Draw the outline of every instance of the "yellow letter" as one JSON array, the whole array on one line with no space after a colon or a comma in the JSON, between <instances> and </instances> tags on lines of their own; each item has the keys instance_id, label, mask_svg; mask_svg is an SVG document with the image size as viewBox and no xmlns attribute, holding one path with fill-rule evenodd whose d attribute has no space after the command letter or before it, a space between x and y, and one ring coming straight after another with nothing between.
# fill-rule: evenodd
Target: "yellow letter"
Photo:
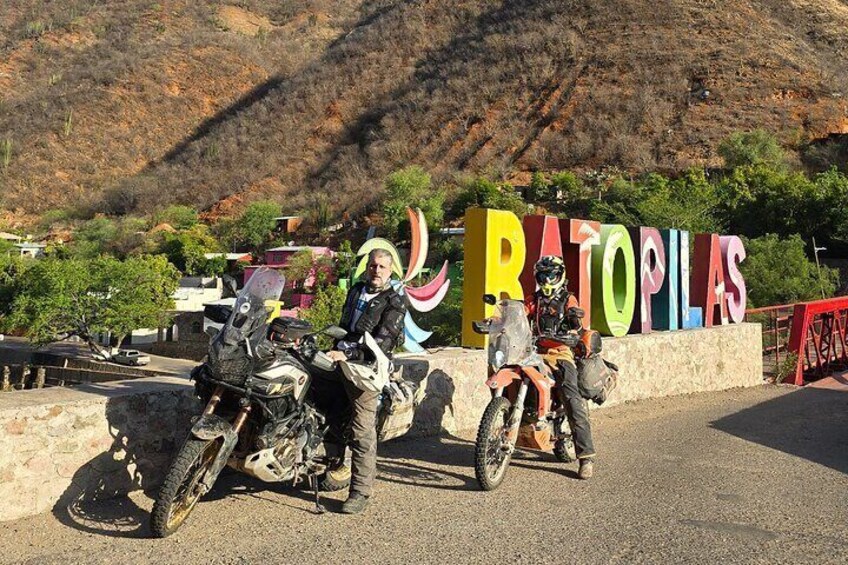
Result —
<instances>
[{"instance_id":1,"label":"yellow letter","mask_svg":"<svg viewBox=\"0 0 848 565\"><path fill-rule=\"evenodd\" d=\"M520 220L512 212L477 208L471 208L466 211L465 220L463 298L462 323L462 346L467 347L487 347L486 337L475 333L471 325L471 321L484 319L492 314L493 307L485 304L482 297L486 294L492 294L499 298L524 299L519 277L524 266L526 252L524 235Z\"/></svg>"}]
</instances>

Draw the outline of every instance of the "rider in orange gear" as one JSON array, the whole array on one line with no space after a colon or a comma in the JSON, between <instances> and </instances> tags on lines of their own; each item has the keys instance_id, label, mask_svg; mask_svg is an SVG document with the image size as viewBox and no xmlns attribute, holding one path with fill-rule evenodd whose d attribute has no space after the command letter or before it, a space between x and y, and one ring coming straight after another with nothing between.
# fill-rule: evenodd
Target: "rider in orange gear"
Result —
<instances>
[{"instance_id":1,"label":"rider in orange gear","mask_svg":"<svg viewBox=\"0 0 848 565\"><path fill-rule=\"evenodd\" d=\"M577 456L580 462L578 475L582 480L592 477L595 451L592 439L587 403L580 393L578 385L578 375L573 349L569 346L553 342L545 343L544 336L560 336L570 332L577 333L583 332L582 321L582 312L575 297L566 288L565 266L563 260L556 256L544 256L535 265L534 272L538 290L525 300L525 308L535 335L542 338L537 342L546 364L552 369L557 382L561 401L564 405L573 436Z\"/></svg>"}]
</instances>

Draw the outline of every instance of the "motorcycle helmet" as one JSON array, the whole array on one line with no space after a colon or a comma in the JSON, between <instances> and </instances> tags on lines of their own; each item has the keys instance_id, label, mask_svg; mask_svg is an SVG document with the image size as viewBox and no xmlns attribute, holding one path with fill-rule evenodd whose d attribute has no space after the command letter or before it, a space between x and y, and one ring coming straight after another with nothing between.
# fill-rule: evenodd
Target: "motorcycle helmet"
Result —
<instances>
[{"instance_id":1,"label":"motorcycle helmet","mask_svg":"<svg viewBox=\"0 0 848 565\"><path fill-rule=\"evenodd\" d=\"M543 295L549 298L567 283L565 276L565 266L561 257L550 255L544 256L537 261L534 268L535 279Z\"/></svg>"}]
</instances>

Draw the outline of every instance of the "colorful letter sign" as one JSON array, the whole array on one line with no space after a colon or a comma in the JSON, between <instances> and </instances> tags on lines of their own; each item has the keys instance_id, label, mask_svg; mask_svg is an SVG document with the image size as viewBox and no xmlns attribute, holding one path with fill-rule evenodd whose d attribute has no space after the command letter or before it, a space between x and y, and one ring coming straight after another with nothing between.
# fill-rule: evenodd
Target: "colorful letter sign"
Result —
<instances>
[{"instance_id":1,"label":"colorful letter sign","mask_svg":"<svg viewBox=\"0 0 848 565\"><path fill-rule=\"evenodd\" d=\"M471 321L485 319L493 310L482 301L483 294L520 299L535 293L534 264L543 255L559 255L565 260L569 291L574 293L585 311L584 326L593 328L605 335L620 336L629 332L645 333L655 330L688 329L742 321L746 300L746 286L738 265L746 258L742 242L737 236L696 235L693 266L690 270L690 232L671 229L661 231L651 227L626 228L620 225L604 225L593 221L528 215L521 223L511 212L470 208L466 214L465 251L465 275L463 289L463 346L483 347L487 340L471 330Z\"/></svg>"},{"instance_id":2,"label":"colorful letter sign","mask_svg":"<svg viewBox=\"0 0 848 565\"><path fill-rule=\"evenodd\" d=\"M622 336L628 332L634 313L636 297L636 272L634 252L630 236L626 228L620 225L602 225L600 251L592 254L592 277L596 284L592 299L592 315L595 329L607 335Z\"/></svg>"},{"instance_id":3,"label":"colorful letter sign","mask_svg":"<svg viewBox=\"0 0 848 565\"><path fill-rule=\"evenodd\" d=\"M662 330L677 330L679 326L679 283L680 259L679 236L678 230L661 230L662 244L665 250L666 264L666 275L661 288L651 299L653 324L653 329Z\"/></svg>"},{"instance_id":4,"label":"colorful letter sign","mask_svg":"<svg viewBox=\"0 0 848 565\"><path fill-rule=\"evenodd\" d=\"M523 218L523 228L526 244L526 253L525 264L520 279L525 296L532 294L536 288L536 283L534 275L534 265L542 256L553 255L563 257L563 251L559 220L550 216L528 215Z\"/></svg>"},{"instance_id":5,"label":"colorful letter sign","mask_svg":"<svg viewBox=\"0 0 848 565\"><path fill-rule=\"evenodd\" d=\"M695 251L692 292L693 296L693 302L703 308L704 327L710 327L717 324L728 324L727 304L725 298L725 284L719 236L715 234L696 234L695 239Z\"/></svg>"},{"instance_id":6,"label":"colorful letter sign","mask_svg":"<svg viewBox=\"0 0 848 565\"><path fill-rule=\"evenodd\" d=\"M680 328L687 329L701 327L703 322L703 309L691 306L690 297L690 240L688 231L680 231L680 289L681 321Z\"/></svg>"},{"instance_id":7,"label":"colorful letter sign","mask_svg":"<svg viewBox=\"0 0 848 565\"><path fill-rule=\"evenodd\" d=\"M659 230L652 228L643 228L631 228L630 232L632 238L636 243L638 251L638 275L636 279L637 293L639 297L639 309L631 324L631 333L650 333L652 328L652 299L660 290L665 279L666 263L665 251Z\"/></svg>"},{"instance_id":8,"label":"colorful letter sign","mask_svg":"<svg viewBox=\"0 0 848 565\"><path fill-rule=\"evenodd\" d=\"M568 242L563 242L564 258L569 285L569 290L575 294L581 307L586 312L583 322L586 327L591 325L592 261L593 248L601 243L601 226L599 222L584 220L560 220L560 231L563 235L567 234Z\"/></svg>"},{"instance_id":9,"label":"colorful letter sign","mask_svg":"<svg viewBox=\"0 0 848 565\"><path fill-rule=\"evenodd\" d=\"M466 230L464 245L465 261L464 265L462 345L470 347L486 347L486 337L473 332L471 321L481 320L491 315L493 308L482 301L485 294L492 294L499 298L524 299L523 291L519 279L525 264L525 239L521 223L512 212L475 208L467 209L465 218Z\"/></svg>"},{"instance_id":10,"label":"colorful letter sign","mask_svg":"<svg viewBox=\"0 0 848 565\"><path fill-rule=\"evenodd\" d=\"M746 252L739 236L721 236L720 240L725 276L728 309L730 320L735 323L742 322L744 318L747 298L746 285L738 266L746 257Z\"/></svg>"}]
</instances>

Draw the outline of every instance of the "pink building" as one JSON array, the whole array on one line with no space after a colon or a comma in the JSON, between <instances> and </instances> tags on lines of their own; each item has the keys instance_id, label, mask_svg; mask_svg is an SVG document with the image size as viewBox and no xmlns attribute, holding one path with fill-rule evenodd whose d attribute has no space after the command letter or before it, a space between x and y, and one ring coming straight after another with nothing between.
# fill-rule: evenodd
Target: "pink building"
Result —
<instances>
[{"instance_id":1,"label":"pink building","mask_svg":"<svg viewBox=\"0 0 848 565\"><path fill-rule=\"evenodd\" d=\"M284 246L267 250L265 254L265 264L249 266L244 269L244 283L246 284L252 275L254 271L262 266L278 269L284 269L288 264L292 256L301 251L309 249L312 253L313 257L325 256L332 257L336 254L329 247L317 246ZM315 282L314 274L311 274L301 285L307 288L313 286ZM287 290L294 290L298 285L298 281L287 281L286 286Z\"/></svg>"}]
</instances>

